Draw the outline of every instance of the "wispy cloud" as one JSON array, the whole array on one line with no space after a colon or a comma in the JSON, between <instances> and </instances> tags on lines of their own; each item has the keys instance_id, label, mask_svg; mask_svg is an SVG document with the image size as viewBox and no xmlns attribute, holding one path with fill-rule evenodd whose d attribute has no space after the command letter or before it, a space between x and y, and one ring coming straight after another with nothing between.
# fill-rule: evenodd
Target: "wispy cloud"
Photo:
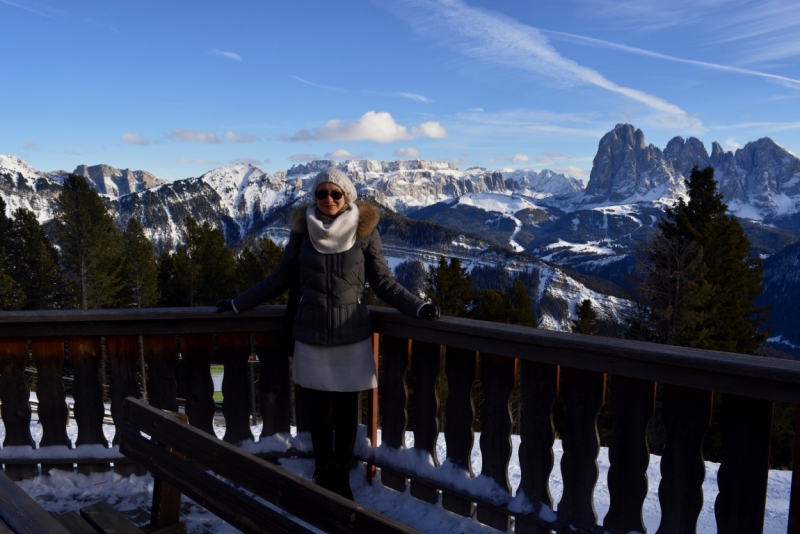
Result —
<instances>
[{"instance_id":1,"label":"wispy cloud","mask_svg":"<svg viewBox=\"0 0 800 534\"><path fill-rule=\"evenodd\" d=\"M420 154L416 148L412 147L407 147L405 148L399 148L394 151L394 155L401 158L405 158L412 159L419 158Z\"/></svg>"},{"instance_id":2,"label":"wispy cloud","mask_svg":"<svg viewBox=\"0 0 800 534\"><path fill-rule=\"evenodd\" d=\"M261 160L249 158L236 158L238 159L231 160L231 164L248 164L254 166L258 166L262 164ZM269 163L269 160L266 160L265 163Z\"/></svg>"},{"instance_id":3,"label":"wispy cloud","mask_svg":"<svg viewBox=\"0 0 800 534\"><path fill-rule=\"evenodd\" d=\"M741 148L741 144L737 142L735 138L733 137L728 137L725 141L725 143L726 147L732 150L735 150Z\"/></svg>"},{"instance_id":4,"label":"wispy cloud","mask_svg":"<svg viewBox=\"0 0 800 534\"><path fill-rule=\"evenodd\" d=\"M433 102L433 100L421 95L413 93L401 92L398 94L402 97L413 100L425 103L429 103Z\"/></svg>"},{"instance_id":5,"label":"wispy cloud","mask_svg":"<svg viewBox=\"0 0 800 534\"><path fill-rule=\"evenodd\" d=\"M39 145L38 141L32 140L26 140L23 146L23 150L37 150L39 149Z\"/></svg>"},{"instance_id":6,"label":"wispy cloud","mask_svg":"<svg viewBox=\"0 0 800 534\"><path fill-rule=\"evenodd\" d=\"M146 138L137 133L127 133L122 136L122 138L125 142L130 144L143 146L145 145L149 145L150 141Z\"/></svg>"},{"instance_id":7,"label":"wispy cloud","mask_svg":"<svg viewBox=\"0 0 800 534\"><path fill-rule=\"evenodd\" d=\"M230 130L224 134L224 138L230 141L238 143L250 143L259 139L256 136L242 133L238 134Z\"/></svg>"},{"instance_id":8,"label":"wispy cloud","mask_svg":"<svg viewBox=\"0 0 800 534\"><path fill-rule=\"evenodd\" d=\"M290 155L288 159L293 162L298 163L303 163L311 161L323 159L318 155L309 153L302 153Z\"/></svg>"},{"instance_id":9,"label":"wispy cloud","mask_svg":"<svg viewBox=\"0 0 800 534\"><path fill-rule=\"evenodd\" d=\"M219 144L220 140L216 134L212 132L208 132L186 129L177 129L167 136L169 139L178 140L186 142L202 143L207 144Z\"/></svg>"},{"instance_id":10,"label":"wispy cloud","mask_svg":"<svg viewBox=\"0 0 800 534\"><path fill-rule=\"evenodd\" d=\"M326 153L324 158L339 161L352 160L356 160L363 159L363 156L353 154L349 151L345 149L339 149L334 151Z\"/></svg>"},{"instance_id":11,"label":"wispy cloud","mask_svg":"<svg viewBox=\"0 0 800 534\"><path fill-rule=\"evenodd\" d=\"M749 122L726 125L714 126L710 128L713 130L750 129L757 129L770 132L800 129L800 121L788 122L765 122Z\"/></svg>"},{"instance_id":12,"label":"wispy cloud","mask_svg":"<svg viewBox=\"0 0 800 534\"><path fill-rule=\"evenodd\" d=\"M111 25L101 22L95 20L90 18L83 18L83 22L89 25L104 29L109 31L115 34L120 34L119 30L115 27Z\"/></svg>"},{"instance_id":13,"label":"wispy cloud","mask_svg":"<svg viewBox=\"0 0 800 534\"><path fill-rule=\"evenodd\" d=\"M316 83L294 75L287 75L288 77L305 84L318 88L332 91L343 92L346 90L339 87L325 85Z\"/></svg>"},{"instance_id":14,"label":"wispy cloud","mask_svg":"<svg viewBox=\"0 0 800 534\"><path fill-rule=\"evenodd\" d=\"M284 136L283 139L289 141L372 141L383 144L412 139L418 137L445 138L449 135L446 130L440 123L432 121L423 123L410 129L395 122L390 113L370 111L357 120L353 121L330 120L324 125L316 128L311 131L304 129L291 136Z\"/></svg>"},{"instance_id":15,"label":"wispy cloud","mask_svg":"<svg viewBox=\"0 0 800 534\"><path fill-rule=\"evenodd\" d=\"M745 68L682 58L640 48L579 35L549 30L540 30L546 33L559 37L574 43L613 49L644 56L706 68L739 74L760 77L779 82L796 89L800 89L800 79L796 79Z\"/></svg>"},{"instance_id":16,"label":"wispy cloud","mask_svg":"<svg viewBox=\"0 0 800 534\"><path fill-rule=\"evenodd\" d=\"M240 62L243 60L242 56L233 52L224 51L214 48L211 49L211 54L218 57L221 57Z\"/></svg>"},{"instance_id":17,"label":"wispy cloud","mask_svg":"<svg viewBox=\"0 0 800 534\"><path fill-rule=\"evenodd\" d=\"M402 0L389 9L409 21L414 29L445 46L452 47L465 55L470 56L486 63L510 68L549 78L566 85L592 85L623 96L647 106L657 113L658 122L663 126L697 133L704 131L701 121L680 108L659 97L634 88L618 85L594 70L563 57L549 44L549 40L537 29L491 11L470 7L460 0Z\"/></svg>"},{"instance_id":18,"label":"wispy cloud","mask_svg":"<svg viewBox=\"0 0 800 534\"><path fill-rule=\"evenodd\" d=\"M570 165L565 167L556 168L555 171L557 172L573 178L582 178L588 175L590 171L574 166Z\"/></svg>"},{"instance_id":19,"label":"wispy cloud","mask_svg":"<svg viewBox=\"0 0 800 534\"><path fill-rule=\"evenodd\" d=\"M528 163L530 160L529 156L522 154L518 153L513 156L506 159L514 163Z\"/></svg>"},{"instance_id":20,"label":"wispy cloud","mask_svg":"<svg viewBox=\"0 0 800 534\"><path fill-rule=\"evenodd\" d=\"M603 136L611 125L596 121L594 115L556 113L543 110L516 109L491 113L481 112L463 112L456 115L461 127L475 134L487 134L499 132L512 133L527 133L544 132L583 136L599 139Z\"/></svg>"},{"instance_id":21,"label":"wispy cloud","mask_svg":"<svg viewBox=\"0 0 800 534\"><path fill-rule=\"evenodd\" d=\"M8 0L0 0L0 4L4 4L33 13L37 15L42 16L47 18L51 18L53 17L41 11L32 8L26 5L23 5L19 3Z\"/></svg>"}]
</instances>

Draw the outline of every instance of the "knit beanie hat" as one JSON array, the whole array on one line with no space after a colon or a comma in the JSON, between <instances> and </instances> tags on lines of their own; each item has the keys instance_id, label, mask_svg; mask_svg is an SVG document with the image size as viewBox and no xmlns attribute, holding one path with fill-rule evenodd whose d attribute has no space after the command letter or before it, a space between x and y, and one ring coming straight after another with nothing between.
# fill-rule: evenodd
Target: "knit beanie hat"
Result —
<instances>
[{"instance_id":1,"label":"knit beanie hat","mask_svg":"<svg viewBox=\"0 0 800 534\"><path fill-rule=\"evenodd\" d=\"M319 173L315 178L311 185L310 191L313 195L319 185L325 182L329 182L334 184L341 188L349 202L355 202L357 197L357 192L355 187L350 179L346 174L339 170L331 167Z\"/></svg>"}]
</instances>

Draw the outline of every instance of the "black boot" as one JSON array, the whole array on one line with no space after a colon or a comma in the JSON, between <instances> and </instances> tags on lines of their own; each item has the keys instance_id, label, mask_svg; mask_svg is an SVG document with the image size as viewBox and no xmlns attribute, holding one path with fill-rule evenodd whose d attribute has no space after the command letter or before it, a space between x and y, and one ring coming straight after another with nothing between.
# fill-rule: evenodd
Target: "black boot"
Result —
<instances>
[{"instance_id":1,"label":"black boot","mask_svg":"<svg viewBox=\"0 0 800 534\"><path fill-rule=\"evenodd\" d=\"M351 465L350 461L345 463L331 463L333 476L331 481L332 485L329 489L335 493L343 497L352 501L355 500L350 485L350 475Z\"/></svg>"}]
</instances>

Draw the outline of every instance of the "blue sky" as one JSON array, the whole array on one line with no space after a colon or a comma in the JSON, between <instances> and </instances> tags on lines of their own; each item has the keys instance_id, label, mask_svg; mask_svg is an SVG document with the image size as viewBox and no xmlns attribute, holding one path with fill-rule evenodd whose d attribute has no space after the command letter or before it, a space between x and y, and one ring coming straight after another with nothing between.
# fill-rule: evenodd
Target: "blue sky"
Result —
<instances>
[{"instance_id":1,"label":"blue sky","mask_svg":"<svg viewBox=\"0 0 800 534\"><path fill-rule=\"evenodd\" d=\"M0 58L3 77L0 86L0 153L18 156L44 171L103 163L120 168L143 169L170 180L196 176L221 165L250 160L271 173L312 158L429 159L450 160L463 169L471 166L552 169L587 179L600 136L622 121L643 129L647 142L663 148L672 136L693 137L731 149L765 136L800 154L800 3L795 0L567 0L547 2L454 0L238 1L139 0L131 2L89 0L57 1L0 0Z\"/></svg>"}]
</instances>

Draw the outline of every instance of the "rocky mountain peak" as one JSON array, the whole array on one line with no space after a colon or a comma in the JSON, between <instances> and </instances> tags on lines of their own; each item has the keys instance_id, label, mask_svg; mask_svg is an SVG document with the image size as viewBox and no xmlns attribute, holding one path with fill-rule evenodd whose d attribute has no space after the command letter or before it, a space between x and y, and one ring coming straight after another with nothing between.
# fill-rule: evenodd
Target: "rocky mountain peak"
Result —
<instances>
[{"instance_id":1,"label":"rocky mountain peak","mask_svg":"<svg viewBox=\"0 0 800 534\"><path fill-rule=\"evenodd\" d=\"M159 178L148 172L139 170L133 171L126 169L121 170L104 164L91 166L80 165L72 172L85 177L99 193L111 196L120 196L141 191L159 185L167 183L167 181Z\"/></svg>"}]
</instances>

